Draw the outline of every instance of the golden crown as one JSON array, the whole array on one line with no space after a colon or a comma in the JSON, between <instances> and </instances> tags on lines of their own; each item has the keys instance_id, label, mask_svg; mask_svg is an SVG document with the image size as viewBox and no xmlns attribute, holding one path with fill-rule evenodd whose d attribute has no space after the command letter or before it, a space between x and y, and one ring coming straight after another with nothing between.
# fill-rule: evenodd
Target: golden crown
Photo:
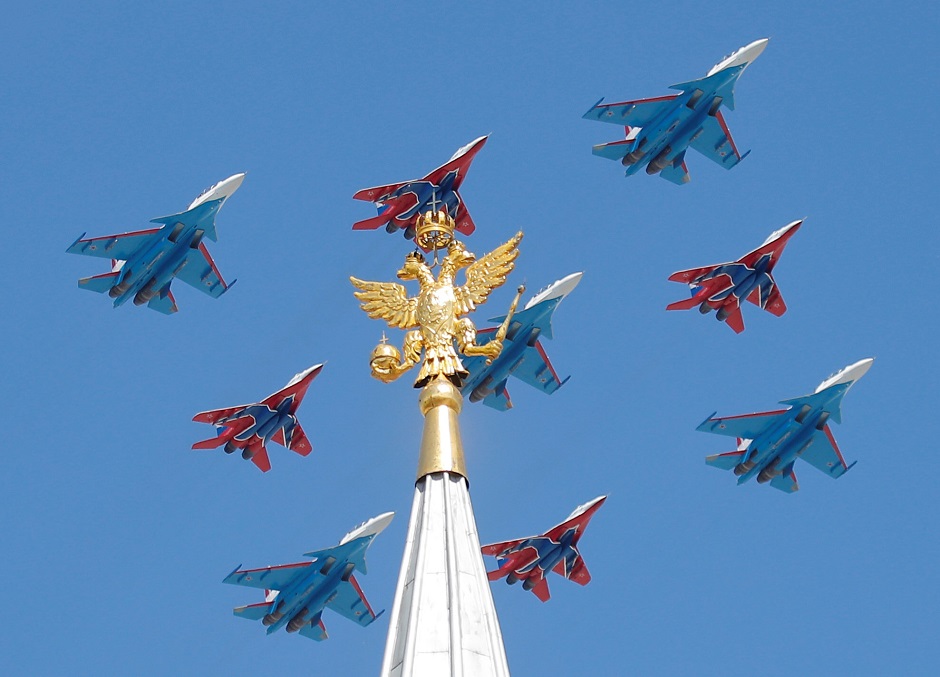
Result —
<instances>
[{"instance_id":1,"label":"golden crown","mask_svg":"<svg viewBox=\"0 0 940 677\"><path fill-rule=\"evenodd\" d=\"M437 249L444 249L452 242L455 228L455 221L444 209L436 212L430 211L420 215L417 221L415 242L426 251Z\"/></svg>"}]
</instances>

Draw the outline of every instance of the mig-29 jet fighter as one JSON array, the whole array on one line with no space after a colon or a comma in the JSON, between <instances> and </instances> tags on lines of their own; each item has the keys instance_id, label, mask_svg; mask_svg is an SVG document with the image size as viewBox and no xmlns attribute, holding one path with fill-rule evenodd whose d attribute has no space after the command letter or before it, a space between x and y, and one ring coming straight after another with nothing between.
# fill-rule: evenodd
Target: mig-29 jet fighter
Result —
<instances>
[{"instance_id":1,"label":"mig-29 jet fighter","mask_svg":"<svg viewBox=\"0 0 940 677\"><path fill-rule=\"evenodd\" d=\"M328 608L364 627L372 623L382 612L375 613L363 593L354 575L355 569L366 575L365 553L377 534L384 530L395 514L388 512L373 518L348 533L337 546L304 554L314 560L257 569L242 570L238 567L225 578L223 582L257 588L265 590L265 600L259 603L235 608L234 615L250 620L261 620L269 635L283 627L290 633L297 632L308 638L320 641L328 638L321 616L324 608Z\"/></svg>"},{"instance_id":2,"label":"mig-29 jet fighter","mask_svg":"<svg viewBox=\"0 0 940 677\"><path fill-rule=\"evenodd\" d=\"M463 364L470 374L463 382L462 393L469 393L470 402L480 402L495 409L505 411L513 406L505 385L510 375L548 394L555 393L568 379L560 380L541 344L540 337L553 338L551 319L554 311L563 299L577 286L582 276L579 271L553 283L530 299L524 309L514 314L507 329L502 351L497 358L488 365L486 358L479 356L464 357ZM477 334L477 341L481 346L493 339L497 332L496 328L481 329ZM500 323L506 318L497 316L490 321Z\"/></svg>"},{"instance_id":3,"label":"mig-29 jet fighter","mask_svg":"<svg viewBox=\"0 0 940 677\"><path fill-rule=\"evenodd\" d=\"M266 446L269 441L273 441L303 456L310 455L312 447L296 416L296 411L304 397L311 382L320 372L324 365L318 364L295 375L286 386L258 403L202 412L194 416L193 421L212 424L218 428L217 436L194 444L192 449L213 449L223 445L227 454L241 448L243 458L251 461L264 473L271 468Z\"/></svg>"},{"instance_id":4,"label":"mig-29 jet fighter","mask_svg":"<svg viewBox=\"0 0 940 677\"><path fill-rule=\"evenodd\" d=\"M625 140L593 146L593 154L621 162L626 168L626 176L636 175L645 165L647 174L659 174L679 186L691 180L685 161L686 150L690 147L729 170L747 155L739 152L720 110L722 104L734 111L734 87L740 75L765 49L768 39L760 39L734 52L712 68L704 78L670 86L681 93L646 99L607 104L597 103L582 117L625 126Z\"/></svg>"},{"instance_id":5,"label":"mig-29 jet fighter","mask_svg":"<svg viewBox=\"0 0 940 677\"><path fill-rule=\"evenodd\" d=\"M101 293L108 292L116 308L132 298L135 305L147 304L152 309L165 314L176 313L178 308L170 288L173 279L177 278L217 299L231 286L223 280L203 241L204 236L217 242L215 218L222 205L241 185L245 174L240 172L205 190L184 212L154 219L152 223L164 224L156 228L107 236L84 239L84 234L66 250L71 253L111 259L111 272L80 279L78 283L81 288Z\"/></svg>"},{"instance_id":6,"label":"mig-29 jet fighter","mask_svg":"<svg viewBox=\"0 0 940 677\"><path fill-rule=\"evenodd\" d=\"M475 156L489 137L483 136L457 150L448 162L434 170L422 179L363 189L354 194L354 199L374 202L379 211L377 216L353 224L353 230L376 229L384 225L387 232L393 233L401 228L406 239L414 239L418 217L425 212L437 212L443 207L455 221L456 230L465 235L473 234L475 226L466 207L463 203L458 191Z\"/></svg>"},{"instance_id":7,"label":"mig-29 jet fighter","mask_svg":"<svg viewBox=\"0 0 940 677\"><path fill-rule=\"evenodd\" d=\"M579 506L562 522L541 535L482 546L482 554L496 556L499 568L486 574L490 581L505 577L510 585L522 579L524 590L530 590L543 602L547 602L551 595L545 578L548 572L552 571L583 586L588 584L591 578L577 545L590 520L607 498L600 496Z\"/></svg>"},{"instance_id":8,"label":"mig-29 jet fighter","mask_svg":"<svg viewBox=\"0 0 940 677\"><path fill-rule=\"evenodd\" d=\"M716 309L716 319L726 322L737 333L743 332L745 328L740 306L745 299L778 317L784 314L787 308L773 277L772 272L790 238L802 224L802 220L793 222L771 234L761 246L733 262L680 271L672 274L668 279L675 282L686 283L692 290L691 298L669 304L666 310L685 310L698 306L702 315Z\"/></svg>"},{"instance_id":9,"label":"mig-29 jet fighter","mask_svg":"<svg viewBox=\"0 0 940 677\"><path fill-rule=\"evenodd\" d=\"M739 485L756 476L759 484L770 482L771 486L791 494L800 489L793 469L796 459L802 459L832 478L839 478L856 464L847 464L830 430L829 419L840 424L842 399L851 386L868 371L874 358L867 358L845 367L822 382L813 394L783 401L789 409L728 417L711 417L698 426L696 430L739 438L736 450L706 457L706 464L722 469L735 471Z\"/></svg>"}]
</instances>

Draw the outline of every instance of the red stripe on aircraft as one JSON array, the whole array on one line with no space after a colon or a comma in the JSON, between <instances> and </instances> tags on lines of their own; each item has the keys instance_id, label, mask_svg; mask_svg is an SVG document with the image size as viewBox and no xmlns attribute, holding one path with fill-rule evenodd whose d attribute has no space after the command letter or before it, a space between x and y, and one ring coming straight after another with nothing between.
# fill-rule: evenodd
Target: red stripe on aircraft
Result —
<instances>
[{"instance_id":1,"label":"red stripe on aircraft","mask_svg":"<svg viewBox=\"0 0 940 677\"><path fill-rule=\"evenodd\" d=\"M350 575L349 580L358 595L365 605L370 615L374 618L375 614L372 608L361 589L354 575Z\"/></svg>"}]
</instances>

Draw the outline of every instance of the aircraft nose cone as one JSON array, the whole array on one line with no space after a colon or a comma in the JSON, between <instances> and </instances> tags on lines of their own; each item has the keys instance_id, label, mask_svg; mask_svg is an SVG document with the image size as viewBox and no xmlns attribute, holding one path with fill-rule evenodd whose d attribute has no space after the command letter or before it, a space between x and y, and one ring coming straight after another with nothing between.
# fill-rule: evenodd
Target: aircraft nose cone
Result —
<instances>
[{"instance_id":1,"label":"aircraft nose cone","mask_svg":"<svg viewBox=\"0 0 940 677\"><path fill-rule=\"evenodd\" d=\"M708 72L709 76L728 68L748 65L756 59L764 50L769 42L769 38L763 38L755 41L737 50L717 64Z\"/></svg>"},{"instance_id":2,"label":"aircraft nose cone","mask_svg":"<svg viewBox=\"0 0 940 677\"><path fill-rule=\"evenodd\" d=\"M856 381L866 374L872 365L875 358L866 358L851 365L845 369L845 377L846 381Z\"/></svg>"}]
</instances>

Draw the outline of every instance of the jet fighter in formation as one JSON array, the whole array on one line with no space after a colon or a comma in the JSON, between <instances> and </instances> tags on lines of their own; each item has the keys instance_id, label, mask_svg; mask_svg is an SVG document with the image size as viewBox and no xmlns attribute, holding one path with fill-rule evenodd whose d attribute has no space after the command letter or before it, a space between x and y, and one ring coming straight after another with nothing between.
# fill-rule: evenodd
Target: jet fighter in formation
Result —
<instances>
[{"instance_id":1,"label":"jet fighter in formation","mask_svg":"<svg viewBox=\"0 0 940 677\"><path fill-rule=\"evenodd\" d=\"M522 580L524 589L532 591L542 602L547 602L551 595L545 578L548 572L552 571L583 586L588 584L591 578L577 545L590 520L607 498L600 496L575 509L565 520L541 535L482 546L482 554L496 556L499 568L487 574L490 581L505 577L510 585Z\"/></svg>"},{"instance_id":2,"label":"jet fighter in formation","mask_svg":"<svg viewBox=\"0 0 940 677\"><path fill-rule=\"evenodd\" d=\"M787 308L773 277L772 272L788 241L801 225L802 221L796 221L772 233L761 246L733 262L680 271L672 274L668 280L688 284L692 291L691 298L669 304L666 310L684 310L698 306L702 315L716 309L716 319L726 322L738 334L745 329L740 306L744 299L777 316L783 315Z\"/></svg>"},{"instance_id":3,"label":"jet fighter in formation","mask_svg":"<svg viewBox=\"0 0 940 677\"><path fill-rule=\"evenodd\" d=\"M215 218L224 203L241 185L245 174L240 172L212 186L195 199L184 212L154 219L152 223L164 224L156 228L107 236L84 239L84 233L66 251L72 253L111 259L111 272L80 279L78 283L81 288L101 293L108 292L116 308L132 298L135 305L147 304L150 308L165 314L176 313L178 308L170 287L172 280L177 278L217 299L231 286L223 280L203 241L204 236L217 242Z\"/></svg>"},{"instance_id":4,"label":"jet fighter in formation","mask_svg":"<svg viewBox=\"0 0 940 677\"><path fill-rule=\"evenodd\" d=\"M840 370L822 382L813 394L782 401L789 409L728 417L710 417L698 426L696 430L739 438L736 451L707 456L706 463L717 468L734 471L739 485L756 476L759 484L770 482L771 486L787 493L794 493L799 487L793 468L797 459L802 459L832 478L840 477L856 464L847 464L830 430L829 421L841 422L841 405L843 397L853 384L867 372L873 363L873 357L859 361Z\"/></svg>"},{"instance_id":5,"label":"jet fighter in formation","mask_svg":"<svg viewBox=\"0 0 940 677\"><path fill-rule=\"evenodd\" d=\"M377 216L353 224L353 230L374 229L384 226L389 234L402 229L405 239L414 239L418 216L428 211L438 212L443 207L455 221L456 230L466 236L474 232L475 226L458 191L476 154L484 145L488 137L483 136L457 150L448 162L435 169L423 178L410 181L363 189L354 194L354 199L374 202L379 211Z\"/></svg>"},{"instance_id":6,"label":"jet fighter in formation","mask_svg":"<svg viewBox=\"0 0 940 677\"><path fill-rule=\"evenodd\" d=\"M218 430L217 436L194 444L192 449L212 449L224 445L224 451L230 454L241 448L243 458L251 461L263 472L270 470L271 466L266 447L268 441L273 441L303 456L310 455L312 447L296 416L296 411L304 397L310 384L322 369L323 364L317 364L295 375L285 387L257 403L202 412L193 417L193 421L215 425Z\"/></svg>"},{"instance_id":7,"label":"jet fighter in formation","mask_svg":"<svg viewBox=\"0 0 940 677\"><path fill-rule=\"evenodd\" d=\"M582 276L579 271L553 283L530 299L523 310L514 314L506 333L502 350L498 357L488 365L486 358L478 356L465 357L462 362L469 373L460 391L469 395L470 402L479 402L503 412L513 406L505 385L510 375L548 394L555 392L569 379L560 380L542 346L540 337L553 338L551 319L554 311L563 299L577 286ZM478 343L482 345L492 340L496 333L496 328L478 330L477 337ZM505 317L498 317L489 320L501 324Z\"/></svg>"},{"instance_id":8,"label":"jet fighter in formation","mask_svg":"<svg viewBox=\"0 0 940 677\"><path fill-rule=\"evenodd\" d=\"M327 632L321 618L324 608L328 608L364 627L372 623L382 612L375 613L364 595L354 574L355 569L366 575L365 553L377 534L385 530L395 513L389 512L372 518L347 534L337 546L307 553L303 556L314 558L310 561L241 571L240 564L223 582L265 590L265 598L263 602L235 608L234 615L250 620L261 620L269 635L283 627L290 633L298 632L303 636L319 641L327 639Z\"/></svg>"},{"instance_id":9,"label":"jet fighter in formation","mask_svg":"<svg viewBox=\"0 0 940 677\"><path fill-rule=\"evenodd\" d=\"M584 118L624 126L626 139L594 146L593 154L621 162L626 168L626 176L637 174L644 165L648 175L658 174L679 186L691 180L685 160L687 148L692 148L727 169L737 165L746 155L739 152L720 110L723 105L734 111L734 87L740 75L765 49L768 39L760 39L736 51L714 66L704 78L672 85L671 89L679 90L679 94L602 105L603 98L584 114Z\"/></svg>"}]
</instances>

